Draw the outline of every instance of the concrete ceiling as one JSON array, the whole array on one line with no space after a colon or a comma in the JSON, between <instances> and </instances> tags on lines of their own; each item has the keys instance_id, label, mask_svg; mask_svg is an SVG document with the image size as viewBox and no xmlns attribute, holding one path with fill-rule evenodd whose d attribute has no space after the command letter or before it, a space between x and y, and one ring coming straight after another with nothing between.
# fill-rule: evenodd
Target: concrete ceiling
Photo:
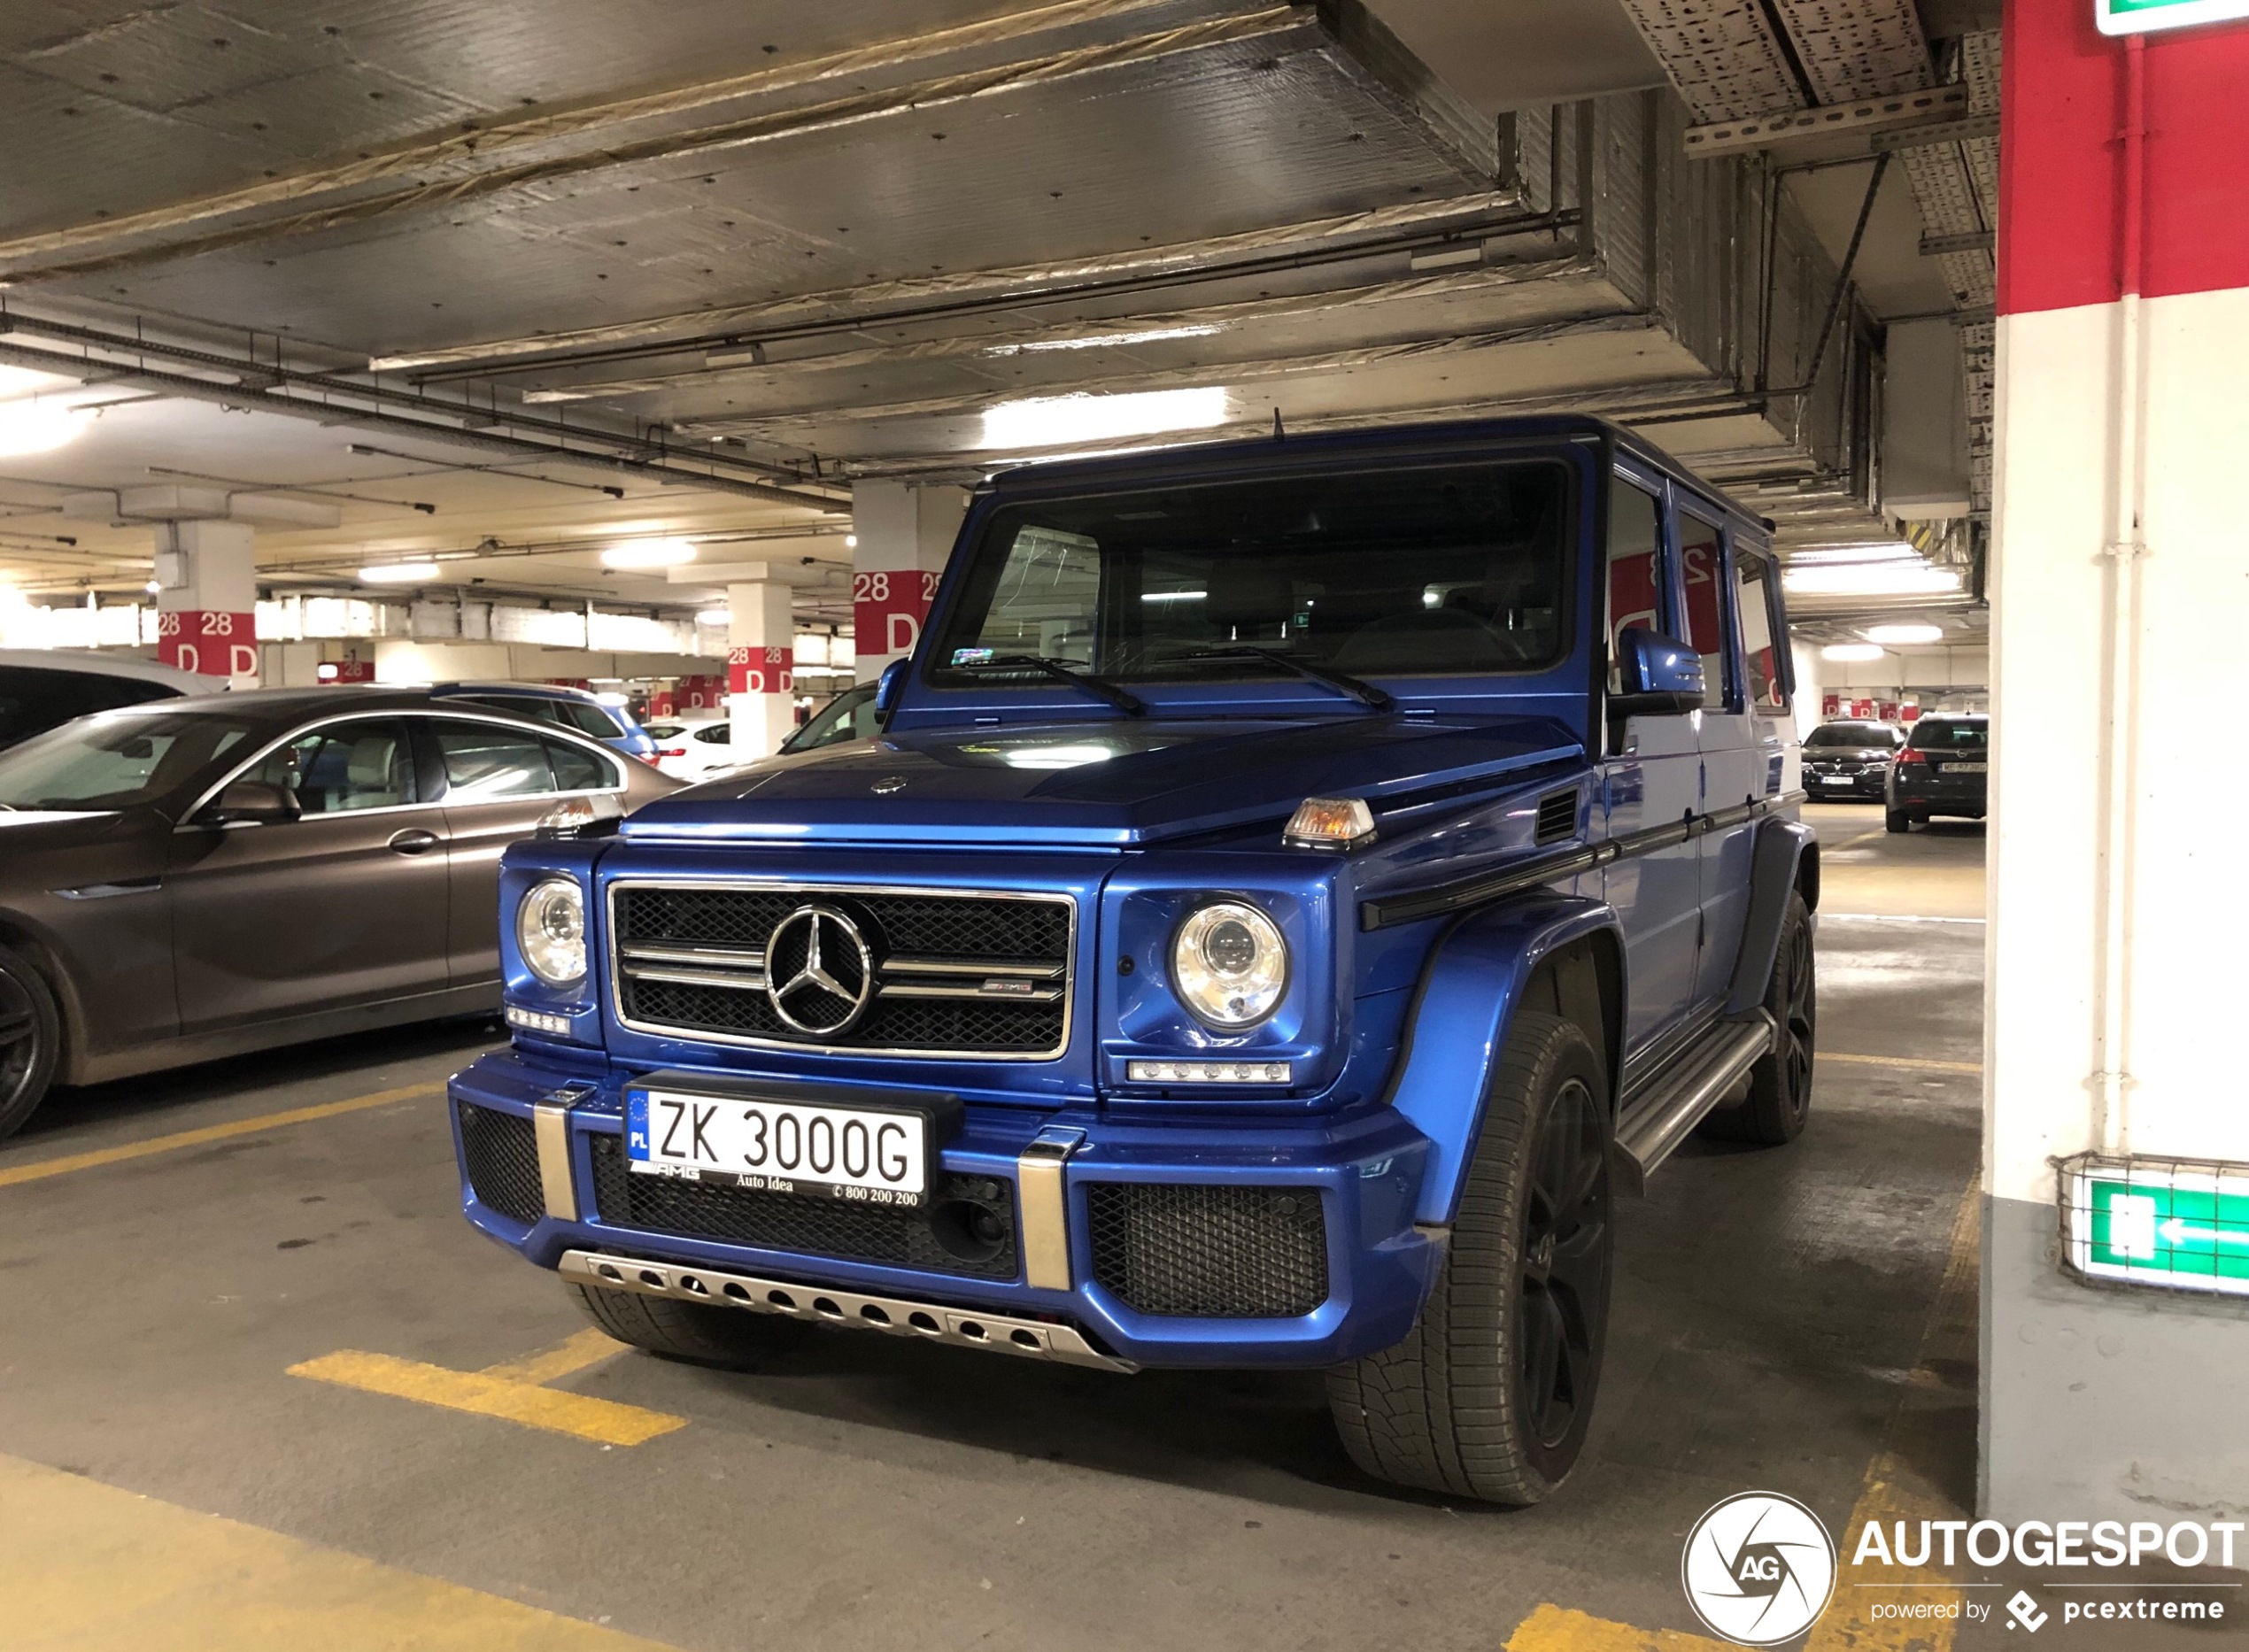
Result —
<instances>
[{"instance_id":1,"label":"concrete ceiling","mask_svg":"<svg viewBox=\"0 0 2249 1652\"><path fill-rule=\"evenodd\" d=\"M170 471L437 504L437 511L341 500L339 525L260 537L267 576L307 581L395 556L499 547L475 577L571 595L676 605L705 592L601 571L589 546L633 532L726 537L826 530L808 554L840 554L838 479L857 472L973 472L1012 455L982 446L981 410L1011 396L1224 383L1233 424L1387 420L1526 400L1629 410L1712 389L1710 372L1647 318L1527 200L1503 141L1506 112L1663 81L1620 0L885 0L819 9L768 0L30 0L0 14L0 299L19 320L0 359L48 367L79 349L86 398L120 400L66 450L1 461L0 576L50 587L134 584L145 566L147 531L70 525L42 509L68 489L127 486ZM1859 273L1878 314L1933 310L1909 196L1886 188ZM1859 204L1851 168L1791 182L1821 240L1838 256ZM1724 448L1766 439L1746 417L1698 433Z\"/></svg>"}]
</instances>

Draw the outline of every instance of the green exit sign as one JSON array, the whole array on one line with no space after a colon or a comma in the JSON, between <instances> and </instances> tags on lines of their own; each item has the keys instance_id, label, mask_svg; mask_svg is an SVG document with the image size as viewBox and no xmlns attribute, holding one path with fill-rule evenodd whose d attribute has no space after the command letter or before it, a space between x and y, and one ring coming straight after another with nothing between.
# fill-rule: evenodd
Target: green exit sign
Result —
<instances>
[{"instance_id":1,"label":"green exit sign","mask_svg":"<svg viewBox=\"0 0 2249 1652\"><path fill-rule=\"evenodd\" d=\"M2249 0L2095 0L2098 27L2105 35L2118 35L2171 29L2249 17Z\"/></svg>"},{"instance_id":2,"label":"green exit sign","mask_svg":"<svg viewBox=\"0 0 2249 1652\"><path fill-rule=\"evenodd\" d=\"M2086 1157L2065 1164L2061 1183L2064 1224L2071 1266L2090 1277L2194 1290L2249 1295L2249 1166L2150 1161L2106 1161Z\"/></svg>"}]
</instances>

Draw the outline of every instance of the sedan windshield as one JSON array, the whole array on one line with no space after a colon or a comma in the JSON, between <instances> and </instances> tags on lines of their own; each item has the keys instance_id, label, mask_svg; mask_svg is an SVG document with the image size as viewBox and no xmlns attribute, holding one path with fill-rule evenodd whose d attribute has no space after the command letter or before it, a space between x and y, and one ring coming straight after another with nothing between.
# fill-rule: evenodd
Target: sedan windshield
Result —
<instances>
[{"instance_id":1,"label":"sedan windshield","mask_svg":"<svg viewBox=\"0 0 2249 1652\"><path fill-rule=\"evenodd\" d=\"M1522 673L1552 666L1565 652L1568 553L1567 471L1553 460L1519 460L1200 482L1128 493L1006 506L994 512L976 547L963 592L932 655L931 680L949 687L1001 678L1047 677L1040 660L1110 683L1325 673L1335 676Z\"/></svg>"},{"instance_id":2,"label":"sedan windshield","mask_svg":"<svg viewBox=\"0 0 2249 1652\"><path fill-rule=\"evenodd\" d=\"M0 807L19 810L119 810L151 803L191 781L201 771L248 739L260 724L221 713L127 709L81 718L0 753Z\"/></svg>"},{"instance_id":3,"label":"sedan windshield","mask_svg":"<svg viewBox=\"0 0 2249 1652\"><path fill-rule=\"evenodd\" d=\"M1887 725L1877 723L1828 723L1814 729L1804 741L1805 747L1892 748L1898 743Z\"/></svg>"}]
</instances>

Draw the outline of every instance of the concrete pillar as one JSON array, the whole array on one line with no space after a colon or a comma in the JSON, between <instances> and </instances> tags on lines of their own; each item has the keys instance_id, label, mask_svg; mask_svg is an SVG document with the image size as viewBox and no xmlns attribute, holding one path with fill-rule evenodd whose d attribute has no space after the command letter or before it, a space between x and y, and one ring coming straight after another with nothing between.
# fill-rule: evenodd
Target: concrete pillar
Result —
<instances>
[{"instance_id":1,"label":"concrete pillar","mask_svg":"<svg viewBox=\"0 0 2249 1652\"><path fill-rule=\"evenodd\" d=\"M2249 631L2249 587L2242 565L2241 387L2249 382L2249 240L2239 230L2249 187L2249 27L2203 26L2130 44L2097 33L2091 6L2014 0L2007 10L1998 337L1992 804L1987 1040L1982 1512L1998 1520L2239 1520L2249 1493L2249 1409L2239 1402L2249 1357L2249 1301L2210 1287L2249 1288L2249 1226L2217 1213L2168 1229L2176 1175L2249 1176L2249 1123L2232 1039L2241 1010L2235 938L2249 930L2249 885L2237 846L2249 791L2210 754L2238 699L2239 637ZM2145 1244L2135 1244L2114 1193L2058 1174L2055 1162L2091 1153L2146 1202ZM2071 730L2069 759L2055 760L2055 730Z\"/></svg>"},{"instance_id":2,"label":"concrete pillar","mask_svg":"<svg viewBox=\"0 0 2249 1652\"><path fill-rule=\"evenodd\" d=\"M871 681L892 660L907 656L917 645L939 580L950 555L966 504L965 491L949 485L872 480L854 484L854 622L857 681Z\"/></svg>"},{"instance_id":3,"label":"concrete pillar","mask_svg":"<svg viewBox=\"0 0 2249 1652\"><path fill-rule=\"evenodd\" d=\"M794 727L792 585L777 580L730 583L727 588L730 617L728 686L732 752L737 760L746 761L774 753Z\"/></svg>"},{"instance_id":4,"label":"concrete pillar","mask_svg":"<svg viewBox=\"0 0 2249 1652\"><path fill-rule=\"evenodd\" d=\"M256 589L253 526L240 521L164 521L155 524L155 564L159 627L158 660L213 680L213 685L256 686L259 680L259 657L255 637Z\"/></svg>"}]
</instances>

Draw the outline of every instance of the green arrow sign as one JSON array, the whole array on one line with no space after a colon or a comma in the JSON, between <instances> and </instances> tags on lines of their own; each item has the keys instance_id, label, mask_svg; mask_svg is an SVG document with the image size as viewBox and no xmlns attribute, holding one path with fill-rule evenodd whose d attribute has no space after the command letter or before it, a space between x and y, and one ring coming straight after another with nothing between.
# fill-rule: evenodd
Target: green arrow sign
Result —
<instances>
[{"instance_id":1,"label":"green arrow sign","mask_svg":"<svg viewBox=\"0 0 2249 1652\"><path fill-rule=\"evenodd\" d=\"M2171 29L2249 17L2249 0L2095 0L2098 27L2106 35L2116 35Z\"/></svg>"},{"instance_id":2,"label":"green arrow sign","mask_svg":"<svg viewBox=\"0 0 2249 1652\"><path fill-rule=\"evenodd\" d=\"M2234 1172L2223 1167L2089 1163L2071 1167L2062 1187L2068 1207L2071 1259L2077 1270L2097 1277L2249 1295L2249 1166Z\"/></svg>"}]
</instances>

